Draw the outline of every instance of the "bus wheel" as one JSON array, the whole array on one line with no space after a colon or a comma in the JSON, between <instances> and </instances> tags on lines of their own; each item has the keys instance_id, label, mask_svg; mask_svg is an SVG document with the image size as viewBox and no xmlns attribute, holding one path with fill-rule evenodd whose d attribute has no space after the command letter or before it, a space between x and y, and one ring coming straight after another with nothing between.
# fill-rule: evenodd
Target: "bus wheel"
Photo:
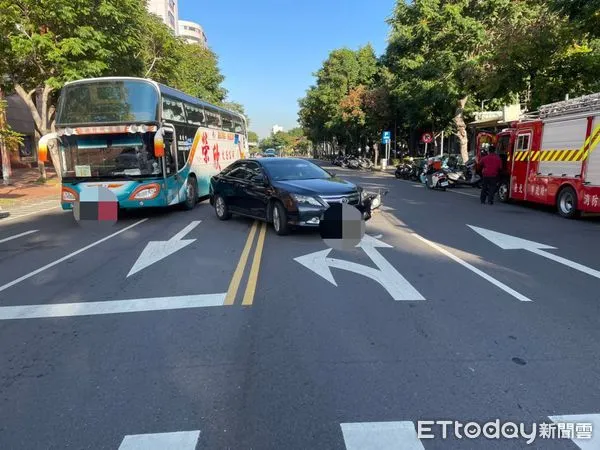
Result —
<instances>
[{"instance_id":1,"label":"bus wheel","mask_svg":"<svg viewBox=\"0 0 600 450\"><path fill-rule=\"evenodd\" d=\"M557 208L559 213L562 217L569 218L573 218L577 217L579 212L577 209L577 197L576 193L572 187L566 187L560 191L557 200Z\"/></svg>"},{"instance_id":2,"label":"bus wheel","mask_svg":"<svg viewBox=\"0 0 600 450\"><path fill-rule=\"evenodd\" d=\"M507 203L509 200L509 188L508 181L501 181L498 188L498 197L500 201L500 202Z\"/></svg>"},{"instance_id":3,"label":"bus wheel","mask_svg":"<svg viewBox=\"0 0 600 450\"><path fill-rule=\"evenodd\" d=\"M197 186L197 182L195 177L191 176L187 178L186 187L186 200L184 203L184 208L187 210L192 210L196 205L198 201Z\"/></svg>"},{"instance_id":4,"label":"bus wheel","mask_svg":"<svg viewBox=\"0 0 600 450\"><path fill-rule=\"evenodd\" d=\"M227 220L231 217L231 213L230 213L227 205L224 198L220 195L215 195L214 202L215 212L219 220Z\"/></svg>"}]
</instances>

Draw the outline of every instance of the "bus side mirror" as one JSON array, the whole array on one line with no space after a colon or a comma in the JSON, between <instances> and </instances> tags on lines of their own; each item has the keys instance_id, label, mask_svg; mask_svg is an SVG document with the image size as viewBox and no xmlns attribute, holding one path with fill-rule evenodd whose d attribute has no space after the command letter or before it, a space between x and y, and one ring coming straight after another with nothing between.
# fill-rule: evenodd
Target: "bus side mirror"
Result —
<instances>
[{"instance_id":1,"label":"bus side mirror","mask_svg":"<svg viewBox=\"0 0 600 450\"><path fill-rule=\"evenodd\" d=\"M48 153L49 153L48 149L50 141L58 138L58 135L55 133L51 133L45 135L40 138L38 145L38 161L42 163L48 162Z\"/></svg>"},{"instance_id":2,"label":"bus side mirror","mask_svg":"<svg viewBox=\"0 0 600 450\"><path fill-rule=\"evenodd\" d=\"M165 146L163 136L163 130L159 129L155 135L154 140L154 156L157 158L163 157L165 152Z\"/></svg>"}]
</instances>

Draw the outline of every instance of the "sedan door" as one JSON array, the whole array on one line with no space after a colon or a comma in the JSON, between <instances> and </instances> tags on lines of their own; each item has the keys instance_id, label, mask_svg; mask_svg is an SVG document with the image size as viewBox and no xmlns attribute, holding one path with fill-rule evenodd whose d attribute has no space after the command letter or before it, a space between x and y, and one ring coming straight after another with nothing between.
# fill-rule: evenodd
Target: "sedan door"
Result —
<instances>
[{"instance_id":1,"label":"sedan door","mask_svg":"<svg viewBox=\"0 0 600 450\"><path fill-rule=\"evenodd\" d=\"M238 186L239 178L245 173L241 168L241 162L231 164L218 175L215 178L215 194L221 195L232 212L239 210L238 205L239 201L238 194Z\"/></svg>"},{"instance_id":2,"label":"sedan door","mask_svg":"<svg viewBox=\"0 0 600 450\"><path fill-rule=\"evenodd\" d=\"M248 175L248 179L245 188L246 193L245 200L248 204L249 214L262 219L266 218L267 207L272 189L269 185L267 178L259 164L254 162L249 162L247 167Z\"/></svg>"}]
</instances>

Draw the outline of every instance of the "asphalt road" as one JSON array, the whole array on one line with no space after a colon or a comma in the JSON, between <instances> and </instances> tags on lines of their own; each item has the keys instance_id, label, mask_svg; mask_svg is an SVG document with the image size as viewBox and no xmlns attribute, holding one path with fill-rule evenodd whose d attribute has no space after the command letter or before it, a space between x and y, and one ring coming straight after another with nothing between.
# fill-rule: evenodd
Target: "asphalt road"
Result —
<instances>
[{"instance_id":1,"label":"asphalt road","mask_svg":"<svg viewBox=\"0 0 600 450\"><path fill-rule=\"evenodd\" d=\"M383 174L337 170L339 174L369 187L389 189L384 206L367 225L367 234L376 238L349 252L328 249L317 233L303 231L279 238L271 229L242 218L219 222L207 202L190 211L144 211L124 217L111 229L90 230L76 224L71 213L47 208L0 224L0 449L279 449L553 449L600 448L600 277L598 260L600 220L566 221L548 210L521 205L480 205L474 189L437 192ZM442 439L440 426L433 426L434 439L417 438L418 421L509 422L531 424L552 423L550 416L586 415L563 420L597 424L591 440L541 439L528 446L525 439L459 439L450 427L448 439ZM502 249L468 225L556 247L551 249L487 234L503 246L528 248Z\"/></svg>"}]
</instances>

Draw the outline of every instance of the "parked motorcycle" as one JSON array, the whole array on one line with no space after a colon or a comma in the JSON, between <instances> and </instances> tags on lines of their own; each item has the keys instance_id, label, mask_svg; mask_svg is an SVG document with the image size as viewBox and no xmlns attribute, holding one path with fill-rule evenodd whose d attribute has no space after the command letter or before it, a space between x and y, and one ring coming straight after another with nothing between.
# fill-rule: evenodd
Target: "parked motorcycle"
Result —
<instances>
[{"instance_id":1,"label":"parked motorcycle","mask_svg":"<svg viewBox=\"0 0 600 450\"><path fill-rule=\"evenodd\" d=\"M448 177L442 167L442 162L438 159L432 159L428 160L424 166L424 169L421 175L421 181L425 184L427 188L432 189L437 189L445 191L449 184Z\"/></svg>"}]
</instances>

